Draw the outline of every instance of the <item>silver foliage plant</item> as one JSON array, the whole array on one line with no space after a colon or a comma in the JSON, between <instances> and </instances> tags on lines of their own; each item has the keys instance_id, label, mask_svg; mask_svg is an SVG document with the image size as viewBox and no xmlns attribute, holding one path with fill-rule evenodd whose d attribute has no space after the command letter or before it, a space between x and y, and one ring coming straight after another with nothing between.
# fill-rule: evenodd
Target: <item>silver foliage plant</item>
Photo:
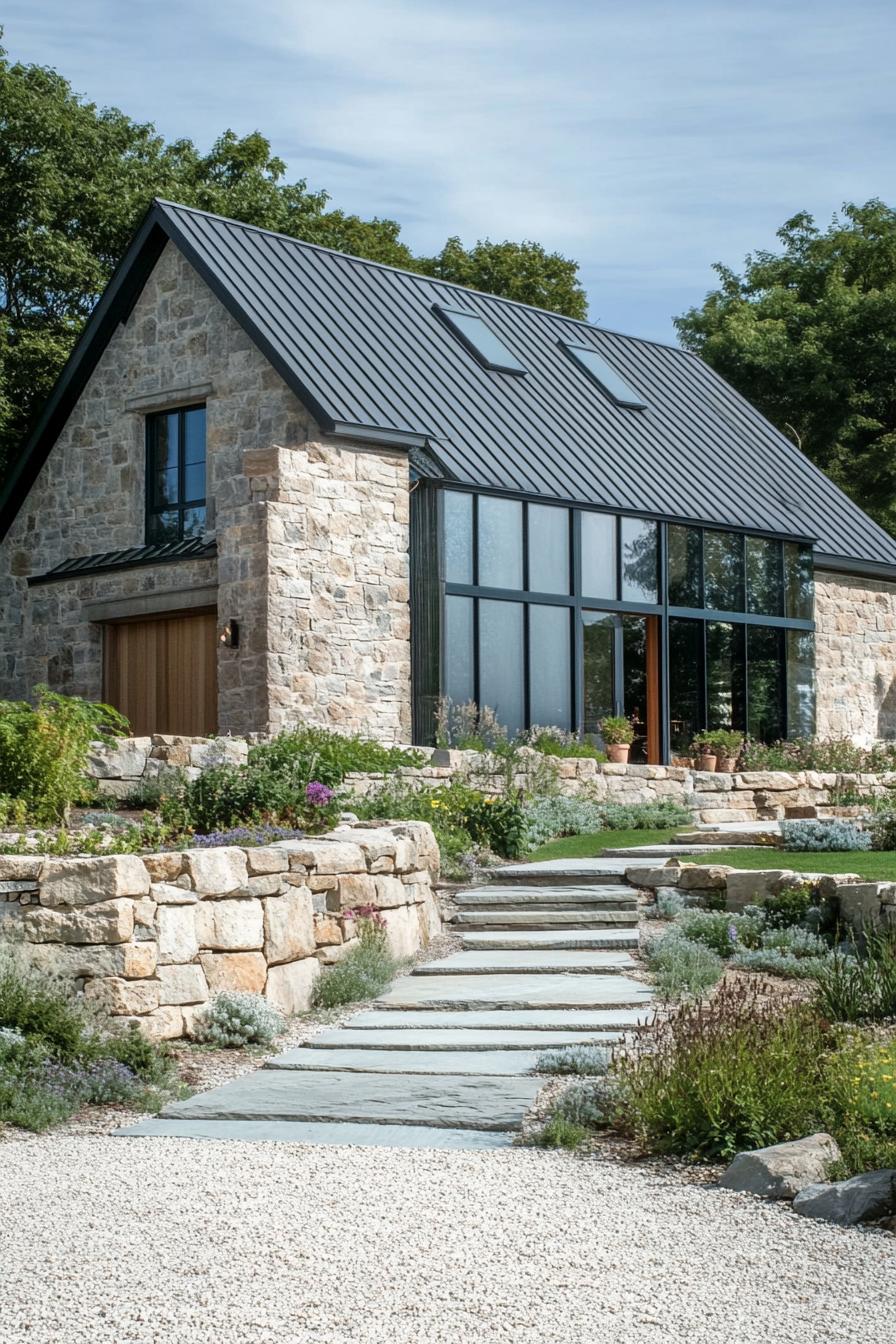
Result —
<instances>
[{"instance_id":1,"label":"silver foliage plant","mask_svg":"<svg viewBox=\"0 0 896 1344\"><path fill-rule=\"evenodd\" d=\"M559 1075L571 1074L585 1076L598 1076L605 1075L609 1067L612 1052L608 1048L595 1045L576 1044L568 1046L545 1050L538 1055L535 1068L536 1073Z\"/></svg>"},{"instance_id":2,"label":"silver foliage plant","mask_svg":"<svg viewBox=\"0 0 896 1344\"><path fill-rule=\"evenodd\" d=\"M809 819L805 820L784 820L780 823L784 849L797 852L833 852L870 850L872 846L872 835L851 822L842 819L820 820Z\"/></svg>"},{"instance_id":3,"label":"silver foliage plant","mask_svg":"<svg viewBox=\"0 0 896 1344\"><path fill-rule=\"evenodd\" d=\"M602 813L599 804L585 799L557 795L536 797L524 805L524 819L526 827L527 848L532 851L556 836L596 833L602 829Z\"/></svg>"},{"instance_id":4,"label":"silver foliage plant","mask_svg":"<svg viewBox=\"0 0 896 1344\"><path fill-rule=\"evenodd\" d=\"M214 996L208 1007L197 1022L196 1037L204 1043L219 1048L239 1048L251 1045L269 1046L285 1025L284 1017L260 995L241 991L224 991Z\"/></svg>"}]
</instances>

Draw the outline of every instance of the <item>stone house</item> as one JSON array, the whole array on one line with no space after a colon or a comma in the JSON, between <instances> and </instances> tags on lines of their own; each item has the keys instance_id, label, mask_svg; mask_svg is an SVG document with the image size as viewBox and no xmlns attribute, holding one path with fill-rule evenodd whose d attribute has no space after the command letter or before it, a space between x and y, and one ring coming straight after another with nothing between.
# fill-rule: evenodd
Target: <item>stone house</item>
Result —
<instances>
[{"instance_id":1,"label":"stone house","mask_svg":"<svg viewBox=\"0 0 896 1344\"><path fill-rule=\"evenodd\" d=\"M639 729L632 760L662 761L683 750L697 729L732 726L764 740L815 732L867 742L896 734L896 544L755 410L694 355L167 203L155 202L83 333L0 499L0 697L26 697L36 683L117 704L138 732L265 734L305 721L395 741L430 740L439 696L491 705L511 729L547 722L590 734L609 712L630 714Z\"/></svg>"}]
</instances>

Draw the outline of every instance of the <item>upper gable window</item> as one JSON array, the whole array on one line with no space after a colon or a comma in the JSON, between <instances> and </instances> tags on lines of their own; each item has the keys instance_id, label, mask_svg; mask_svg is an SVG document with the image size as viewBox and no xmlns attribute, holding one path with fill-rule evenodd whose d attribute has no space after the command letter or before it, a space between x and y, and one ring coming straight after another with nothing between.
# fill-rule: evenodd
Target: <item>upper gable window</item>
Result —
<instances>
[{"instance_id":1,"label":"upper gable window","mask_svg":"<svg viewBox=\"0 0 896 1344\"><path fill-rule=\"evenodd\" d=\"M147 439L147 543L173 542L202 536L206 523L206 411L203 405L148 416L146 421Z\"/></svg>"},{"instance_id":2,"label":"upper gable window","mask_svg":"<svg viewBox=\"0 0 896 1344\"><path fill-rule=\"evenodd\" d=\"M619 406L637 409L646 409L647 404L643 399L607 362L596 350L588 346L561 341L560 345Z\"/></svg>"},{"instance_id":3,"label":"upper gable window","mask_svg":"<svg viewBox=\"0 0 896 1344\"><path fill-rule=\"evenodd\" d=\"M484 367L502 372L520 375L526 374L526 369L478 314L470 311L446 307L436 304L432 308L454 331Z\"/></svg>"}]
</instances>

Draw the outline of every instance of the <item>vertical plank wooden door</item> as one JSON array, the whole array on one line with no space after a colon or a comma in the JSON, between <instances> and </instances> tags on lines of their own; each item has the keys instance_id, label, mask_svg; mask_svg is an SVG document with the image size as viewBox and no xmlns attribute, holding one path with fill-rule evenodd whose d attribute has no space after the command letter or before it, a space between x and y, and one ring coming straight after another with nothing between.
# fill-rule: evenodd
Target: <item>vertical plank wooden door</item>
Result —
<instances>
[{"instance_id":1,"label":"vertical plank wooden door","mask_svg":"<svg viewBox=\"0 0 896 1344\"><path fill-rule=\"evenodd\" d=\"M139 736L158 732L194 736L209 735L217 731L216 614L212 612L107 623L104 628L104 699L128 718L132 734Z\"/></svg>"}]
</instances>

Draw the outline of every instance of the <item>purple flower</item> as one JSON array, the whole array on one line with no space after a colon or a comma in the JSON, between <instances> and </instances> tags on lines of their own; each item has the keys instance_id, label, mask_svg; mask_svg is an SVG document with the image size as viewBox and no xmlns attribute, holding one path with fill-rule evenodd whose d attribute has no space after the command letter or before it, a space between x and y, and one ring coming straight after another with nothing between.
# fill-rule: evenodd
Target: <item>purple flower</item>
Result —
<instances>
[{"instance_id":1,"label":"purple flower","mask_svg":"<svg viewBox=\"0 0 896 1344\"><path fill-rule=\"evenodd\" d=\"M728 925L728 940L732 945L736 945L739 941L737 928L733 923Z\"/></svg>"},{"instance_id":2,"label":"purple flower","mask_svg":"<svg viewBox=\"0 0 896 1344\"><path fill-rule=\"evenodd\" d=\"M334 791L327 786L317 781L310 781L306 787L305 793L307 802L314 807L323 807L328 805L332 800L334 796Z\"/></svg>"}]
</instances>

